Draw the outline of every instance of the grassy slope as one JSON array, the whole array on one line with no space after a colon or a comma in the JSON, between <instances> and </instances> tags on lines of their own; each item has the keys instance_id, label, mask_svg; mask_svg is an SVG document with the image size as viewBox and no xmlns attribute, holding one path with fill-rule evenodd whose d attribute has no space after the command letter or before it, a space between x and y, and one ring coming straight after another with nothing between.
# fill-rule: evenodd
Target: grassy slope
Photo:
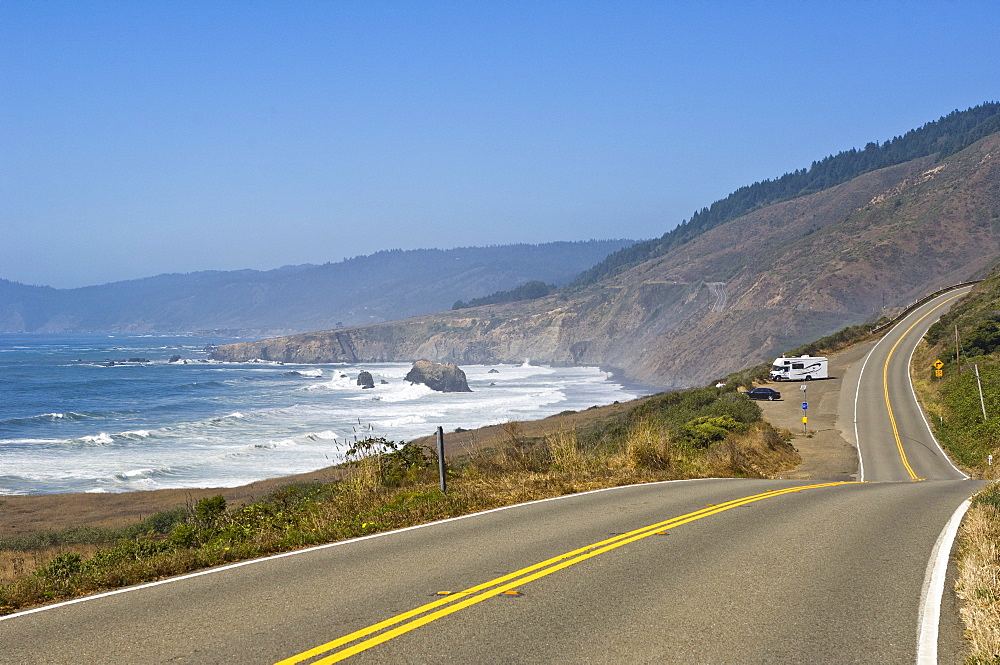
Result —
<instances>
[{"instance_id":1,"label":"grassy slope","mask_svg":"<svg viewBox=\"0 0 1000 665\"><path fill-rule=\"evenodd\" d=\"M534 423L509 423L494 428L488 438L474 442L475 433L462 433L469 452L451 463L448 494L439 492L434 461L423 446L372 440L359 445L340 482L290 484L253 503L230 508L222 496L204 498L185 508L158 514L126 529L77 528L0 541L0 614L28 606L141 582L227 562L373 533L526 501L604 487L662 480L711 476L768 477L797 465L801 459L786 438L761 419L760 407L730 387L702 388L650 396L633 402L558 416Z\"/></svg>"},{"instance_id":2,"label":"grassy slope","mask_svg":"<svg viewBox=\"0 0 1000 665\"><path fill-rule=\"evenodd\" d=\"M957 304L931 328L914 356L913 378L939 441L966 471L977 477L995 478L1000 459L991 467L988 463L989 454L1000 457L1000 357L1000 267L998 267L966 297ZM937 359L943 363L942 378L935 378L932 365ZM956 359L956 326L961 347ZM983 388L983 401L979 396L979 384ZM975 367L979 369L980 381L976 380ZM983 417L984 404L987 416Z\"/></svg>"}]
</instances>

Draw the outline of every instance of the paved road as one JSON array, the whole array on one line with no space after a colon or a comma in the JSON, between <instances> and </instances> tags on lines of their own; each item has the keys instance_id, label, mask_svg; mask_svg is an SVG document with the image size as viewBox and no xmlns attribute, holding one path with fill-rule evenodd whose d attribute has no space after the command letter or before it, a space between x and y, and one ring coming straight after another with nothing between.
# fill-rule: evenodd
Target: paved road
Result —
<instances>
[{"instance_id":1,"label":"paved road","mask_svg":"<svg viewBox=\"0 0 1000 665\"><path fill-rule=\"evenodd\" d=\"M363 663L655 663L913 663L917 656L918 621L928 562L943 525L979 483L957 480L911 482L895 441L877 433L877 415L859 426L866 477L907 482L830 483L795 481L701 480L632 487L561 498L272 559L0 621L0 663L321 663L344 657ZM907 394L890 378L890 401L910 468L926 477L948 477L949 471L923 451L934 451L903 409ZM867 374L881 362L874 352L860 378L860 403L876 412L881 386ZM887 376L909 355L909 336L893 352Z\"/></svg>"},{"instance_id":2,"label":"paved road","mask_svg":"<svg viewBox=\"0 0 1000 665\"><path fill-rule=\"evenodd\" d=\"M911 353L929 327L963 295L969 292L968 288L946 294L924 305L898 324L876 345L863 364L856 404L857 437L861 460L861 479L867 481L906 481L922 479L965 479L966 475L953 466L934 439L913 395L908 370Z\"/></svg>"},{"instance_id":3,"label":"paved road","mask_svg":"<svg viewBox=\"0 0 1000 665\"><path fill-rule=\"evenodd\" d=\"M551 501L243 567L0 622L0 661L7 663L273 663L448 596L434 596L439 591L460 592L570 552L647 526L652 534L525 583L528 571L513 578L520 596L498 595L433 621L356 656L356 662L404 663L451 662L549 663L554 662L800 663L804 662L913 663L916 645L916 616L927 559L941 526L969 491L955 483L845 484L781 493L804 483L789 481L708 480L633 487ZM672 527L663 521L704 510L706 516ZM725 502L755 495L759 500L727 508Z\"/></svg>"}]
</instances>

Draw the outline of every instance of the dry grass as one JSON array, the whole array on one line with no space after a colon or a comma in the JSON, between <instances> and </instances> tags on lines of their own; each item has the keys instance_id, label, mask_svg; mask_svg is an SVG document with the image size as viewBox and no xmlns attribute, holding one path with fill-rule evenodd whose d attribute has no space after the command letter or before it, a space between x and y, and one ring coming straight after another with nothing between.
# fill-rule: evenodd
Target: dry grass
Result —
<instances>
[{"instance_id":1,"label":"dry grass","mask_svg":"<svg viewBox=\"0 0 1000 665\"><path fill-rule=\"evenodd\" d=\"M771 477L801 461L789 442L765 422L753 420L753 404L702 390L691 399L673 398L588 429L569 426L572 420L539 435L520 422L503 423L489 446L473 445L469 454L450 462L447 495L438 490L437 463L414 442L400 449L372 440L366 454L340 469L339 481L292 484L254 503L228 508L220 495L221 511L199 515L200 500L180 523L172 528L103 546L71 546L23 552L0 552L0 570L6 570L0 586L0 614L35 604L243 559L325 542L329 542L523 502L594 489L654 481L713 476ZM728 416L718 416L720 408L747 418L741 423Z\"/></svg>"},{"instance_id":2,"label":"dry grass","mask_svg":"<svg viewBox=\"0 0 1000 665\"><path fill-rule=\"evenodd\" d=\"M674 468L674 461L680 461L680 455L671 447L671 436L669 430L648 416L638 420L627 430L622 448L617 454L612 455L609 461L612 466L634 473L642 468L654 471L662 471Z\"/></svg>"},{"instance_id":3,"label":"dry grass","mask_svg":"<svg viewBox=\"0 0 1000 665\"><path fill-rule=\"evenodd\" d=\"M966 626L966 635L969 645L968 663L978 665L1000 663L1000 485L994 484L980 495L968 512L960 529L958 563L959 569L956 591L963 602L960 613Z\"/></svg>"},{"instance_id":4,"label":"dry grass","mask_svg":"<svg viewBox=\"0 0 1000 665\"><path fill-rule=\"evenodd\" d=\"M581 448L577 432L564 429L546 436L545 440L552 457L552 465L554 470L564 474L569 479L574 481L593 472L594 462L593 456L589 455Z\"/></svg>"},{"instance_id":5,"label":"dry grass","mask_svg":"<svg viewBox=\"0 0 1000 665\"><path fill-rule=\"evenodd\" d=\"M785 437L769 426L756 426L746 433L733 435L711 449L706 458L705 476L734 475L752 478L772 478L784 470L793 468L801 462L801 458L797 451L786 442Z\"/></svg>"},{"instance_id":6,"label":"dry grass","mask_svg":"<svg viewBox=\"0 0 1000 665\"><path fill-rule=\"evenodd\" d=\"M59 555L74 551L88 558L101 548L96 545L61 545L41 549L17 551L0 550L0 585L9 584L32 573Z\"/></svg>"}]
</instances>

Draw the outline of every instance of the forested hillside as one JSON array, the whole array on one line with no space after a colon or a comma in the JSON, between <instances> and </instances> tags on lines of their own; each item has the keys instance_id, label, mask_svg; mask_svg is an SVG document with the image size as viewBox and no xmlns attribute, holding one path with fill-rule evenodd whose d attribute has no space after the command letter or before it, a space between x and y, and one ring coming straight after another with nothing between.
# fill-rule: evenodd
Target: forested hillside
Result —
<instances>
[{"instance_id":1,"label":"forested hillside","mask_svg":"<svg viewBox=\"0 0 1000 665\"><path fill-rule=\"evenodd\" d=\"M549 295L555 291L557 287L552 284L547 284L538 280L533 280L510 290L499 291L489 295L473 299L467 302L459 300L453 305L452 309L462 309L484 305L508 303L536 299Z\"/></svg>"},{"instance_id":2,"label":"forested hillside","mask_svg":"<svg viewBox=\"0 0 1000 665\"><path fill-rule=\"evenodd\" d=\"M956 111L883 143L871 142L860 150L854 148L814 162L808 169L798 169L773 180L766 180L739 188L727 197L697 211L690 218L659 238L634 244L615 253L577 277L574 286L591 284L646 260L658 257L727 221L735 219L759 208L821 191L848 181L865 173L925 157L932 156L939 161L1000 130L1000 103L985 103L964 111Z\"/></svg>"}]
</instances>

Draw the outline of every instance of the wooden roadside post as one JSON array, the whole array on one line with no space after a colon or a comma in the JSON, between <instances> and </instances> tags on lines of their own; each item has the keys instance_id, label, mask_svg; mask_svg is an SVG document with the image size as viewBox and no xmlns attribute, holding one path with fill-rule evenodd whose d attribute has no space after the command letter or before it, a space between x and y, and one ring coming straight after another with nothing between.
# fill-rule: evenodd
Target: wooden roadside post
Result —
<instances>
[{"instance_id":1,"label":"wooden roadside post","mask_svg":"<svg viewBox=\"0 0 1000 665\"><path fill-rule=\"evenodd\" d=\"M985 405L984 399L978 367L978 364L974 364L975 371L979 393L981 404L982 411L984 419L984 423L988 421Z\"/></svg>"},{"instance_id":2,"label":"wooden roadside post","mask_svg":"<svg viewBox=\"0 0 1000 665\"><path fill-rule=\"evenodd\" d=\"M957 324L954 325L955 332L956 352L956 357L957 373L960 377L961 373L960 346L960 339Z\"/></svg>"},{"instance_id":3,"label":"wooden roadside post","mask_svg":"<svg viewBox=\"0 0 1000 665\"><path fill-rule=\"evenodd\" d=\"M443 494L447 493L445 462L444 449L444 440L443 427L438 425L437 432L437 448L440 483L440 488Z\"/></svg>"}]
</instances>

